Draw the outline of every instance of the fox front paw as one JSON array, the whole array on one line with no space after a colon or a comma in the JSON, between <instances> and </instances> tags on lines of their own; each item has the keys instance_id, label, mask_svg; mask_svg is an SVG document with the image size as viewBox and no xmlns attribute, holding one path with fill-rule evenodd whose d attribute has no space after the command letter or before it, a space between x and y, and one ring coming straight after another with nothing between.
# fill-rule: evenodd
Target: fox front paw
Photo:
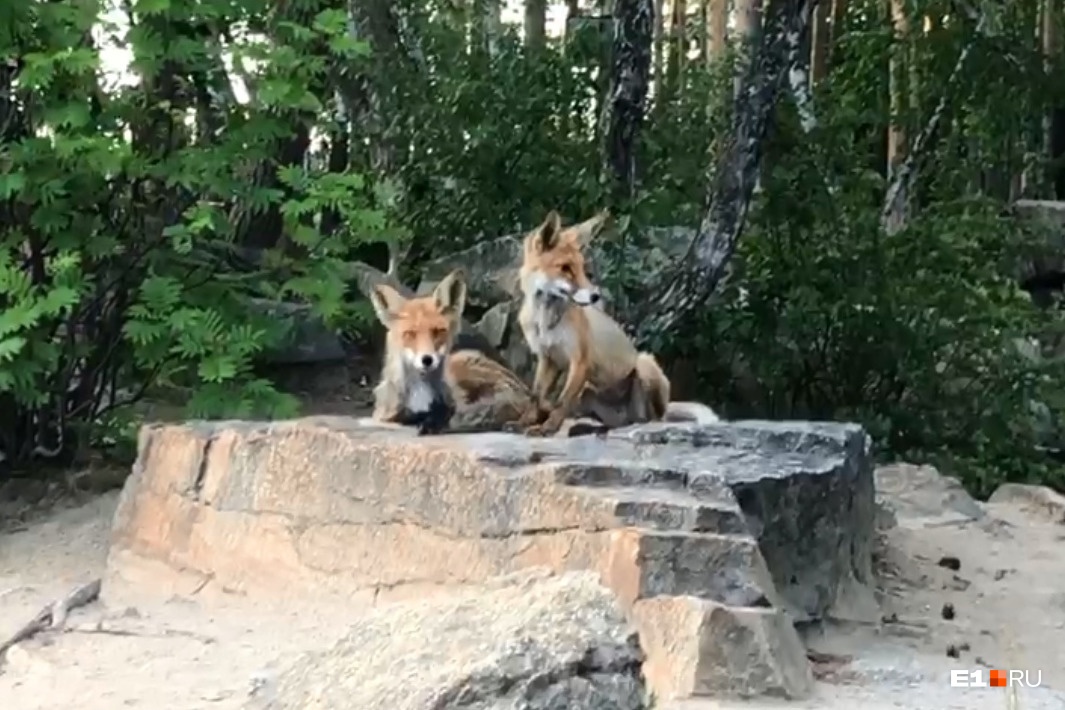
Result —
<instances>
[{"instance_id":1,"label":"fox front paw","mask_svg":"<svg viewBox=\"0 0 1065 710\"><path fill-rule=\"evenodd\" d=\"M425 419L417 427L417 435L421 436L438 434L446 429L446 423L442 423L429 419Z\"/></svg>"},{"instance_id":2,"label":"fox front paw","mask_svg":"<svg viewBox=\"0 0 1065 710\"><path fill-rule=\"evenodd\" d=\"M516 421L508 422L503 425L503 430L512 433L527 433L529 429L543 422L544 414L541 408L534 407L525 411Z\"/></svg>"},{"instance_id":3,"label":"fox front paw","mask_svg":"<svg viewBox=\"0 0 1065 710\"><path fill-rule=\"evenodd\" d=\"M432 402L428 411L417 424L417 432L419 436L439 434L448 428L455 411L453 407L447 402L439 399Z\"/></svg>"},{"instance_id":4,"label":"fox front paw","mask_svg":"<svg viewBox=\"0 0 1065 710\"><path fill-rule=\"evenodd\" d=\"M535 437L542 437L551 436L557 433L560 429L563 422L563 417L551 415L541 424L537 424L526 428L524 432L526 436Z\"/></svg>"}]
</instances>

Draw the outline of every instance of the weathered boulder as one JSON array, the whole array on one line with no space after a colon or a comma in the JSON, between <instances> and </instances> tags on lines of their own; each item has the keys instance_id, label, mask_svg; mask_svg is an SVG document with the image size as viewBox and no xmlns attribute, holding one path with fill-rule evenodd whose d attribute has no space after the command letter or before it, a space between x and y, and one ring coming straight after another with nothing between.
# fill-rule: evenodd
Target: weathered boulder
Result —
<instances>
[{"instance_id":1,"label":"weathered boulder","mask_svg":"<svg viewBox=\"0 0 1065 710\"><path fill-rule=\"evenodd\" d=\"M518 276L522 253L522 241L526 235L522 232L484 241L466 249L441 256L426 263L423 272L423 280L417 291L424 292L456 267L466 270L470 305L485 308L516 299L520 294ZM636 241L654 246L640 249L632 256L640 261L637 268L648 274L662 273L676 264L676 260L683 257L695 236L697 230L680 226L646 228ZM600 264L603 256L601 247L603 240L597 239L590 244L589 258L592 264Z\"/></svg>"},{"instance_id":2,"label":"weathered boulder","mask_svg":"<svg viewBox=\"0 0 1065 710\"><path fill-rule=\"evenodd\" d=\"M410 429L378 426L343 416L278 423L227 422L145 427L140 434L139 455L116 514L109 564L110 574L133 578L148 565L156 582L167 569L200 575L201 579L246 594L367 594L479 584L494 576L541 565L554 571L591 570L610 588L640 633L649 685L660 696L773 694L799 698L810 691L810 670L792 622L830 617L867 618L876 612L871 589L874 497L868 436L857 425L734 421L713 425L650 424L618 430L605 437L533 439L506 433L417 437Z\"/></svg>"},{"instance_id":3,"label":"weathered boulder","mask_svg":"<svg viewBox=\"0 0 1065 710\"><path fill-rule=\"evenodd\" d=\"M979 504L973 499L956 478L942 475L933 466L905 463L895 463L876 467L874 477L878 503L884 511L896 519L903 519L912 525L938 525L982 519L985 514Z\"/></svg>"},{"instance_id":4,"label":"weathered boulder","mask_svg":"<svg viewBox=\"0 0 1065 710\"><path fill-rule=\"evenodd\" d=\"M1031 294L1034 302L1043 307L1051 305L1065 287L1065 202L1048 200L1025 200L1015 201L1010 207L1013 215L1038 233L1043 239L1041 246L1035 253L1027 254L1025 260L1018 265L1018 278L1021 286Z\"/></svg>"},{"instance_id":5,"label":"weathered boulder","mask_svg":"<svg viewBox=\"0 0 1065 710\"><path fill-rule=\"evenodd\" d=\"M1046 486L1012 483L1006 483L999 486L987 501L992 504L1013 504L1025 508L1050 521L1060 524L1065 524L1065 496Z\"/></svg>"},{"instance_id":6,"label":"weathered boulder","mask_svg":"<svg viewBox=\"0 0 1065 710\"><path fill-rule=\"evenodd\" d=\"M650 707L641 669L642 652L613 595L589 572L572 572L557 576L524 574L498 580L488 590L452 598L391 604L374 610L351 629L350 633L327 651L304 654L256 691L248 710L387 708L391 710L442 710L464 708L484 710L641 710Z\"/></svg>"}]
</instances>

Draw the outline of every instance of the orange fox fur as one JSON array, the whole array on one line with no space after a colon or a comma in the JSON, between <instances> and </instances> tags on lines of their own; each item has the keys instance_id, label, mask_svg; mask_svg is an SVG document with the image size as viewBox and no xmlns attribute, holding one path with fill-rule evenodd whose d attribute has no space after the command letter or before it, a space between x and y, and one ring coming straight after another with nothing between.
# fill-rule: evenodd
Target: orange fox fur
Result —
<instances>
[{"instance_id":1,"label":"orange fox fur","mask_svg":"<svg viewBox=\"0 0 1065 710\"><path fill-rule=\"evenodd\" d=\"M380 382L374 390L375 406L372 416L375 420L417 426L420 434L440 433L446 429L453 431L497 430L537 409L530 390L516 375L476 350L452 351L466 301L466 287L462 270L456 270L444 278L429 296L406 299L386 284L371 288L370 297L377 317L387 329L385 358Z\"/></svg>"},{"instance_id":2,"label":"orange fox fur","mask_svg":"<svg viewBox=\"0 0 1065 710\"><path fill-rule=\"evenodd\" d=\"M594 416L610 428L663 419L717 421L716 414L702 405L670 411L670 383L652 353L639 352L619 324L599 307L600 296L587 271L582 251L608 216L606 211L580 224L563 229L557 212L551 211L542 225L525 237L520 277L523 301L519 316L519 324L537 362L533 391L540 405L550 410L542 424L531 409L517 424L529 435L550 435L558 431L565 418L573 415ZM565 371L565 380L556 406L547 406L547 396Z\"/></svg>"}]
</instances>

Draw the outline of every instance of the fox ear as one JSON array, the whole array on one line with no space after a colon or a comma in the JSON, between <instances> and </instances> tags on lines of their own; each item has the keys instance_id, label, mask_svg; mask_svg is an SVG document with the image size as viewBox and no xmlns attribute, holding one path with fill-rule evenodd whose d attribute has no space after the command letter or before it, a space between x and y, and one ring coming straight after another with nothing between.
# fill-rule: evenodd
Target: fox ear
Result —
<instances>
[{"instance_id":1,"label":"fox ear","mask_svg":"<svg viewBox=\"0 0 1065 710\"><path fill-rule=\"evenodd\" d=\"M395 289L385 284L378 284L369 289L369 297L377 318L386 328L391 327L396 318L398 312L406 301Z\"/></svg>"},{"instance_id":2,"label":"fox ear","mask_svg":"<svg viewBox=\"0 0 1065 710\"><path fill-rule=\"evenodd\" d=\"M586 247L602 230L603 227L610 217L609 209L604 209L593 217L573 227L577 239L582 248Z\"/></svg>"},{"instance_id":3,"label":"fox ear","mask_svg":"<svg viewBox=\"0 0 1065 710\"><path fill-rule=\"evenodd\" d=\"M435 288L433 292L433 298L440 309L447 314L454 317L461 317L465 306L467 291L465 280L465 275L462 269L456 269L447 275Z\"/></svg>"},{"instance_id":4,"label":"fox ear","mask_svg":"<svg viewBox=\"0 0 1065 710\"><path fill-rule=\"evenodd\" d=\"M537 229L533 236L532 243L536 251L541 252L552 250L557 245L561 231L561 219L557 211L551 210L546 217L544 221Z\"/></svg>"}]
</instances>

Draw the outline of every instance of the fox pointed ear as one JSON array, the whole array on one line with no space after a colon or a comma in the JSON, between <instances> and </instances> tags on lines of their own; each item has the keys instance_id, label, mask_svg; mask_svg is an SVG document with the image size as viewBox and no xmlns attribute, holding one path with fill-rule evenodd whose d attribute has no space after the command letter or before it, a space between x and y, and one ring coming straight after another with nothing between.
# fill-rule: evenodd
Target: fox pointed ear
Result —
<instances>
[{"instance_id":1,"label":"fox pointed ear","mask_svg":"<svg viewBox=\"0 0 1065 710\"><path fill-rule=\"evenodd\" d=\"M461 317L466 303L467 287L465 281L465 275L462 269L456 269L447 275L435 288L433 292L433 297L436 303L442 311L454 317Z\"/></svg>"},{"instance_id":2,"label":"fox pointed ear","mask_svg":"<svg viewBox=\"0 0 1065 710\"><path fill-rule=\"evenodd\" d=\"M407 300L393 288L385 284L377 284L369 289L369 297L377 318L386 328L391 327L396 318L399 311Z\"/></svg>"},{"instance_id":3,"label":"fox pointed ear","mask_svg":"<svg viewBox=\"0 0 1065 710\"><path fill-rule=\"evenodd\" d=\"M573 227L576 237L582 248L587 246L602 230L603 227L610 218L610 214L608 209L604 209L593 217Z\"/></svg>"},{"instance_id":4,"label":"fox pointed ear","mask_svg":"<svg viewBox=\"0 0 1065 710\"><path fill-rule=\"evenodd\" d=\"M557 245L561 234L561 220L560 216L556 210L551 210L546 217L544 221L533 234L531 242L535 250L539 252L549 251Z\"/></svg>"}]
</instances>

